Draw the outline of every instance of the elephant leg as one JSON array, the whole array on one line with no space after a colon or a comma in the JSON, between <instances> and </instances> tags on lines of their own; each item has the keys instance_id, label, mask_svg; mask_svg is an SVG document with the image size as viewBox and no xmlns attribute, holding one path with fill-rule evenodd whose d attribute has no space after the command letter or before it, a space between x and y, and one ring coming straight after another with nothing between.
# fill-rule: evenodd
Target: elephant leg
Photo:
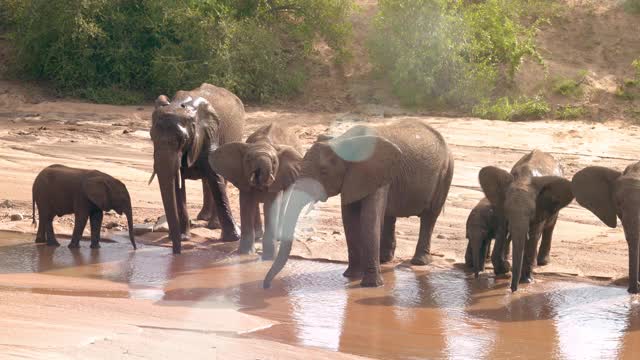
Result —
<instances>
[{"instance_id":1,"label":"elephant leg","mask_svg":"<svg viewBox=\"0 0 640 360\"><path fill-rule=\"evenodd\" d=\"M254 226L254 235L256 240L259 239L263 238L264 234L262 221L260 211L259 203L260 202L256 201L255 209Z\"/></svg>"},{"instance_id":2,"label":"elephant leg","mask_svg":"<svg viewBox=\"0 0 640 360\"><path fill-rule=\"evenodd\" d=\"M361 203L359 202L341 206L343 226L348 249L348 267L342 275L348 278L361 278L363 273L362 252L361 246L359 243L359 218L361 207Z\"/></svg>"},{"instance_id":3,"label":"elephant leg","mask_svg":"<svg viewBox=\"0 0 640 360\"><path fill-rule=\"evenodd\" d=\"M470 242L469 242L466 247L465 256L465 266L468 267L473 268L473 261L472 248Z\"/></svg>"},{"instance_id":4,"label":"elephant leg","mask_svg":"<svg viewBox=\"0 0 640 360\"><path fill-rule=\"evenodd\" d=\"M636 210L622 212L624 213L621 219L625 235L628 245L628 266L629 276L628 293L637 294L640 289L639 277L640 267L640 224L638 219L639 217Z\"/></svg>"},{"instance_id":5,"label":"elephant leg","mask_svg":"<svg viewBox=\"0 0 640 360\"><path fill-rule=\"evenodd\" d=\"M380 271L380 244L381 228L386 208L386 204L388 192L388 185L377 190L373 193L361 200L360 220L358 226L360 229L360 235L358 238L358 245L363 247L362 257L363 263L363 277L361 282L361 286L366 287L375 287L383 285L383 282Z\"/></svg>"},{"instance_id":6,"label":"elephant leg","mask_svg":"<svg viewBox=\"0 0 640 360\"><path fill-rule=\"evenodd\" d=\"M539 223L531 225L527 240L525 244L524 253L524 257L522 266L522 270L520 278L520 283L533 283L533 277L532 270L536 260L539 240L544 226L544 222Z\"/></svg>"},{"instance_id":7,"label":"elephant leg","mask_svg":"<svg viewBox=\"0 0 640 360\"><path fill-rule=\"evenodd\" d=\"M219 220L222 228L221 239L224 242L238 241L241 237L238 233L238 229L233 218L226 192L226 184L223 178L215 173L207 162L205 162L207 180L210 186L213 196Z\"/></svg>"},{"instance_id":8,"label":"elephant leg","mask_svg":"<svg viewBox=\"0 0 640 360\"><path fill-rule=\"evenodd\" d=\"M70 248L78 248L80 247L79 243L82 238L84 230L86 226L88 218L88 214L79 212L75 214L74 225L74 229L72 235L70 244L67 246Z\"/></svg>"},{"instance_id":9,"label":"elephant leg","mask_svg":"<svg viewBox=\"0 0 640 360\"><path fill-rule=\"evenodd\" d=\"M178 220L180 227L180 237L181 241L189 240L190 236L190 224L186 200L186 191L185 182L184 178L178 178L175 185L176 201L178 216Z\"/></svg>"},{"instance_id":10,"label":"elephant leg","mask_svg":"<svg viewBox=\"0 0 640 360\"><path fill-rule=\"evenodd\" d=\"M496 275L504 275L510 271L510 265L507 259L509 251L509 240L507 232L507 226L506 221L501 221L496 230L495 242L493 250L491 257L492 264Z\"/></svg>"},{"instance_id":11,"label":"elephant leg","mask_svg":"<svg viewBox=\"0 0 640 360\"><path fill-rule=\"evenodd\" d=\"M56 239L53 227L53 216L48 216L44 223L45 223L46 229L45 227L46 234L46 244L49 246L60 246L60 244Z\"/></svg>"},{"instance_id":12,"label":"elephant leg","mask_svg":"<svg viewBox=\"0 0 640 360\"><path fill-rule=\"evenodd\" d=\"M255 217L260 215L255 213L257 203L255 194L252 192L241 191L240 194L241 230L241 237L238 252L241 254L252 254L255 250L254 246L255 236L254 229Z\"/></svg>"},{"instance_id":13,"label":"elephant leg","mask_svg":"<svg viewBox=\"0 0 640 360\"><path fill-rule=\"evenodd\" d=\"M100 248L100 243L99 245L100 237L100 232L102 224L103 218L103 212L99 210L93 212L90 216L91 238L91 243L90 247L93 249L97 249Z\"/></svg>"},{"instance_id":14,"label":"elephant leg","mask_svg":"<svg viewBox=\"0 0 640 360\"><path fill-rule=\"evenodd\" d=\"M35 243L45 243L46 241L47 216L42 214L42 213L39 209L38 211L39 217L38 224L38 228Z\"/></svg>"},{"instance_id":15,"label":"elephant leg","mask_svg":"<svg viewBox=\"0 0 640 360\"><path fill-rule=\"evenodd\" d=\"M426 265L431 263L430 248L432 235L438 215L426 209L420 216L420 228L418 242L414 255L411 261L411 264L416 265Z\"/></svg>"},{"instance_id":16,"label":"elephant leg","mask_svg":"<svg viewBox=\"0 0 640 360\"><path fill-rule=\"evenodd\" d=\"M394 257L396 245L396 238L395 229L396 217L386 216L383 223L382 230L382 234L380 248L380 262L385 263L390 262Z\"/></svg>"},{"instance_id":17,"label":"elephant leg","mask_svg":"<svg viewBox=\"0 0 640 360\"><path fill-rule=\"evenodd\" d=\"M212 192L209 184L206 178L202 178L203 205L202 208L197 216L197 220L201 220L208 221L207 228L212 229L219 229L220 225Z\"/></svg>"},{"instance_id":18,"label":"elephant leg","mask_svg":"<svg viewBox=\"0 0 640 360\"><path fill-rule=\"evenodd\" d=\"M542 237L537 258L537 265L541 266L548 265L550 258L550 250L552 239L553 232L558 218L558 213L555 213L552 217L546 220L542 233Z\"/></svg>"},{"instance_id":19,"label":"elephant leg","mask_svg":"<svg viewBox=\"0 0 640 360\"><path fill-rule=\"evenodd\" d=\"M265 231L262 240L262 260L272 260L275 255L275 243L276 233L280 219L279 215L282 202L282 192L278 192L272 197L266 199L263 205L263 210L265 221ZM257 217L259 217L259 213L257 213Z\"/></svg>"}]
</instances>

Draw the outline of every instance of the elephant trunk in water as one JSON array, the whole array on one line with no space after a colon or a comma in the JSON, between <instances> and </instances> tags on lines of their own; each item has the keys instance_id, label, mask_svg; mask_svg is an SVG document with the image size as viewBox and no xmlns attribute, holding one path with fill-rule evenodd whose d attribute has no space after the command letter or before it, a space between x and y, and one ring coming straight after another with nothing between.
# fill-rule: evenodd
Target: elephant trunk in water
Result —
<instances>
[{"instance_id":1,"label":"elephant trunk in water","mask_svg":"<svg viewBox=\"0 0 640 360\"><path fill-rule=\"evenodd\" d=\"M305 206L317 200L315 196L310 195L314 191L306 191L312 189L305 189L306 186L296 183L293 188L289 197L284 206L283 218L281 221L282 226L281 230L280 247L276 258L272 266L266 276L263 285L265 289L270 288L272 281L275 277L285 266L291 251L294 238L295 228L300 214Z\"/></svg>"},{"instance_id":2,"label":"elephant trunk in water","mask_svg":"<svg viewBox=\"0 0 640 360\"><path fill-rule=\"evenodd\" d=\"M134 227L133 223L132 210L130 205L125 211L125 214L127 218L128 226L130 241L135 251L137 248L134 235Z\"/></svg>"},{"instance_id":3,"label":"elephant trunk in water","mask_svg":"<svg viewBox=\"0 0 640 360\"><path fill-rule=\"evenodd\" d=\"M176 192L176 181L181 181L177 179L178 169L178 160L180 157L169 152L158 152L156 151L154 155L154 166L157 173L161 194L162 200L169 229L169 236L172 242L173 250L173 254L179 254L181 250L180 224L178 218Z\"/></svg>"},{"instance_id":4,"label":"elephant trunk in water","mask_svg":"<svg viewBox=\"0 0 640 360\"><path fill-rule=\"evenodd\" d=\"M512 244L513 248L512 257L513 263L512 270L511 289L514 293L517 289L521 278L523 268L525 248L529 233L529 229L528 218L524 217L520 219L509 219L509 231L512 236ZM530 273L525 275L530 276Z\"/></svg>"}]
</instances>

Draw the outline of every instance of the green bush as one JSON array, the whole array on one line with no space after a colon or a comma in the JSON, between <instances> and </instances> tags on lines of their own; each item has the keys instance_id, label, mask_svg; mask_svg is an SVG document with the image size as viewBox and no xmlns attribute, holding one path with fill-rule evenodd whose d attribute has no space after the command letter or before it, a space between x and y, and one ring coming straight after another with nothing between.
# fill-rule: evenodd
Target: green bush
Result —
<instances>
[{"instance_id":1,"label":"green bush","mask_svg":"<svg viewBox=\"0 0 640 360\"><path fill-rule=\"evenodd\" d=\"M563 120L576 119L582 117L586 114L586 109L581 106L568 105L560 107L556 110L556 117Z\"/></svg>"},{"instance_id":2,"label":"green bush","mask_svg":"<svg viewBox=\"0 0 640 360\"><path fill-rule=\"evenodd\" d=\"M378 69L390 79L395 92L404 103L411 105L427 105L438 106L449 105L469 107L490 96L500 78L510 81L525 56L539 57L536 51L533 38L537 22L528 28L519 23L519 0L488 0L469 4L463 0L380 0L378 13L374 21L374 30L369 43L372 58Z\"/></svg>"},{"instance_id":3,"label":"green bush","mask_svg":"<svg viewBox=\"0 0 640 360\"><path fill-rule=\"evenodd\" d=\"M304 82L304 66L311 55L312 43L321 37L343 57L350 32L347 18L351 9L352 0L242 0L143 0L139 1L117 0L23 0L12 5L16 20L13 32L16 50L16 72L28 78L50 80L62 93L82 96L96 101L122 103L138 102L141 97L152 98L161 93L171 94L178 89L192 88L206 81L229 88L247 101L264 101L293 94L299 90Z\"/></svg>"},{"instance_id":4,"label":"green bush","mask_svg":"<svg viewBox=\"0 0 640 360\"><path fill-rule=\"evenodd\" d=\"M640 13L640 0L626 0L624 4L625 7L629 12Z\"/></svg>"},{"instance_id":5,"label":"green bush","mask_svg":"<svg viewBox=\"0 0 640 360\"><path fill-rule=\"evenodd\" d=\"M494 102L488 101L484 101L473 108L473 114L481 118L512 121L530 120L541 119L551 111L549 104L542 98L538 96L531 98L521 97L517 99L513 100L508 97L503 97L498 99Z\"/></svg>"}]
</instances>

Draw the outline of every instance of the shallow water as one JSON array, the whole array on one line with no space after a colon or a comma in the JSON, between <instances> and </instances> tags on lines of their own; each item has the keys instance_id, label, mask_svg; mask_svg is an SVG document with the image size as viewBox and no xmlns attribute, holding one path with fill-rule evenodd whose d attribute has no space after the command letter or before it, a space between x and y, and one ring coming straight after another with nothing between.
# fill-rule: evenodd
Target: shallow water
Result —
<instances>
[{"instance_id":1,"label":"shallow water","mask_svg":"<svg viewBox=\"0 0 640 360\"><path fill-rule=\"evenodd\" d=\"M597 359L639 358L640 349L640 305L636 296L627 295L625 288L543 278L513 294L508 289L508 282L487 277L476 279L456 269L439 269L420 271L400 267L384 269L385 287L364 289L342 277L345 265L308 261L292 260L270 290L261 289L261 280L271 264L251 256L229 257L217 251L195 251L173 256L168 248L145 246L134 252L125 238L116 243L102 243L102 249L92 251L84 241L81 249L72 251L65 247L53 248L32 244L32 236L0 232L0 291L25 291L68 296L121 297L150 299L163 306L218 307L231 308L280 322L273 327L244 335L299 345L316 347L379 358L416 359L520 358Z\"/></svg>"}]
</instances>

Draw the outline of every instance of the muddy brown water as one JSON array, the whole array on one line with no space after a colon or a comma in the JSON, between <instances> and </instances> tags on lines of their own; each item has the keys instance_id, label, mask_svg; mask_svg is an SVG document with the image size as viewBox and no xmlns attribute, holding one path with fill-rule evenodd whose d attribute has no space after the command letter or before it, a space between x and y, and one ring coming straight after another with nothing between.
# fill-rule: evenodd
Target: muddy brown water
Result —
<instances>
[{"instance_id":1,"label":"muddy brown water","mask_svg":"<svg viewBox=\"0 0 640 360\"><path fill-rule=\"evenodd\" d=\"M125 238L113 243L103 243L100 250L90 250L87 242L82 242L82 249L72 251L66 247L52 248L31 243L33 235L0 232L0 291L22 291L71 296L148 298L163 306L214 307L233 308L243 312L277 321L277 325L244 336L386 359L465 359L524 358L593 359L640 358L640 305L638 297L627 294L625 288L548 278L538 278L536 282L513 294L508 289L508 281L484 277L476 279L460 270L448 268L417 270L398 266L384 268L384 287L366 290L340 276L346 265L313 261L291 260L283 273L268 291L261 288L261 280L271 264L249 256L230 256L214 251L195 251L173 256L167 248L144 246L134 253ZM27 284L15 282L15 274L20 274Z\"/></svg>"}]
</instances>

